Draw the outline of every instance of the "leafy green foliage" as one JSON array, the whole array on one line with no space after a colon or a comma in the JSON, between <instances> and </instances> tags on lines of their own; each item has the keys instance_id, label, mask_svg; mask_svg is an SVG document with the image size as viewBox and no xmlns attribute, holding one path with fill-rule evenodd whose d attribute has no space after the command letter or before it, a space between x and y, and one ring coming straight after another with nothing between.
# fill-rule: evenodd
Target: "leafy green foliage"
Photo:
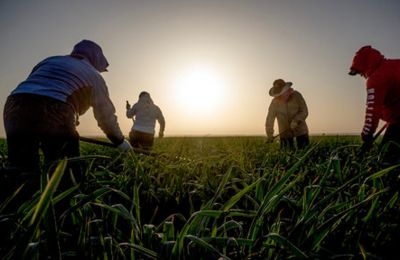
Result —
<instances>
[{"instance_id":1,"label":"leafy green foliage","mask_svg":"<svg viewBox=\"0 0 400 260\"><path fill-rule=\"evenodd\" d=\"M82 157L61 162L54 171L41 174L45 182L35 190L28 190L33 186L18 184L0 203L1 253L1 259L57 257L75 257L113 259L239 259L362 258L383 258L397 251L400 229L400 212L398 166L384 167L380 166L380 155L376 147L359 157L358 152L360 144L357 138L341 136L311 137L312 143L308 149L296 151L281 151L278 143L266 144L263 137L241 137L165 138L156 140L154 151L150 156L136 153L121 153L115 149L88 144L81 144ZM85 179L73 186L57 185L73 175L67 166L72 160L86 166ZM6 161L6 146L1 142L1 162L3 166ZM26 192L32 195L23 198Z\"/></svg>"}]
</instances>

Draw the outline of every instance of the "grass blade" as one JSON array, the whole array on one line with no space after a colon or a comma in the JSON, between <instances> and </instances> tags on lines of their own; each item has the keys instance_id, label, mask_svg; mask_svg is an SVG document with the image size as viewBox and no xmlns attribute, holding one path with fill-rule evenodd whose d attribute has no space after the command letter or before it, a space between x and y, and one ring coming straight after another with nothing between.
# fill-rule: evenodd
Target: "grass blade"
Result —
<instances>
[{"instance_id":1,"label":"grass blade","mask_svg":"<svg viewBox=\"0 0 400 260\"><path fill-rule=\"evenodd\" d=\"M57 188L64 173L67 164L67 160L65 159L58 164L47 185L46 186L44 191L40 197L38 204L36 206L34 213L30 222L30 225L38 225L41 219L45 213L49 206L52 198Z\"/></svg>"},{"instance_id":2,"label":"grass blade","mask_svg":"<svg viewBox=\"0 0 400 260\"><path fill-rule=\"evenodd\" d=\"M289 240L282 236L276 233L271 233L266 236L267 240L268 238L271 239L287 248L293 253L297 260L298 259L307 259L308 257L307 255L292 243Z\"/></svg>"}]
</instances>

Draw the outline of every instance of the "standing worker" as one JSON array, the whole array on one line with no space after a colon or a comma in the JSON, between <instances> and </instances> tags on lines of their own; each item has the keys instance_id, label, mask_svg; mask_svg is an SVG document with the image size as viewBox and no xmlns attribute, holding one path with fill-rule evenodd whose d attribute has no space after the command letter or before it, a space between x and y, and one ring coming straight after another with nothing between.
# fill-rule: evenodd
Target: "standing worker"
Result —
<instances>
[{"instance_id":1,"label":"standing worker","mask_svg":"<svg viewBox=\"0 0 400 260\"><path fill-rule=\"evenodd\" d=\"M274 122L276 117L278 125L281 148L288 148L292 149L295 148L294 142L294 138L296 138L297 148L302 149L306 147L309 143L308 127L305 121L308 115L308 111L306 103L304 99L300 93L292 88L292 82L286 82L282 79L278 79L273 82L273 87L270 89L269 94L273 98L269 107L265 125L268 142L272 142L274 138Z\"/></svg>"},{"instance_id":2,"label":"standing worker","mask_svg":"<svg viewBox=\"0 0 400 260\"><path fill-rule=\"evenodd\" d=\"M353 59L349 74L353 76L358 74L367 79L366 82L366 90L367 94L365 120L361 135L362 141L367 144L372 143L374 134L381 119L387 122L387 127L380 147L387 146L387 150L383 158L383 164L395 164L400 162L400 70L400 59L387 59L377 50L369 46L364 46L357 51Z\"/></svg>"},{"instance_id":3,"label":"standing worker","mask_svg":"<svg viewBox=\"0 0 400 260\"><path fill-rule=\"evenodd\" d=\"M110 99L106 84L100 73L107 71L108 63L102 51L101 47L94 42L87 40L83 40L75 45L70 55L53 56L45 59L35 66L27 79L18 85L8 97L4 109L4 124L6 132L8 149L8 158L11 167L19 168L22 172L30 172L36 175L40 170L40 163L39 148L43 151L44 158L47 166L64 157L76 157L80 155L79 146L79 135L76 128L78 124L78 116L83 114L92 106L94 115L99 126L110 140L122 150L132 149L128 141L124 137L118 124L114 106ZM77 180L83 176L75 176Z\"/></svg>"},{"instance_id":4,"label":"standing worker","mask_svg":"<svg viewBox=\"0 0 400 260\"><path fill-rule=\"evenodd\" d=\"M161 110L157 105L155 105L148 92L144 91L140 93L138 101L131 107L127 100L126 107L126 116L133 119L133 125L131 130L129 134L130 143L133 147L146 150L150 150L152 148L154 141L155 128L156 120L160 123L159 134L159 138L162 138L164 136L165 124L165 120Z\"/></svg>"}]
</instances>

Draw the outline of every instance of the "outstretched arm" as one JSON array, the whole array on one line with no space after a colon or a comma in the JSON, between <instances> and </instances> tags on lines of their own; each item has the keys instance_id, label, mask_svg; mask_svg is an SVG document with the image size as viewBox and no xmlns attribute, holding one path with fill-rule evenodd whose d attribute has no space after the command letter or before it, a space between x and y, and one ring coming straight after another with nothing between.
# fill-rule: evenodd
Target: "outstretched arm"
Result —
<instances>
[{"instance_id":1,"label":"outstretched arm","mask_svg":"<svg viewBox=\"0 0 400 260\"><path fill-rule=\"evenodd\" d=\"M114 106L110 99L107 87L104 81L100 83L103 83L93 88L91 98L91 103L93 110L94 116L98 123L98 125L112 142L117 145L121 144L124 141L124 137L119 126L115 113L116 111Z\"/></svg>"},{"instance_id":2,"label":"outstretched arm","mask_svg":"<svg viewBox=\"0 0 400 260\"><path fill-rule=\"evenodd\" d=\"M276 111L274 107L273 102L272 102L269 107L268 112L266 119L265 126L265 130L268 138L273 138L274 128L274 123L276 116Z\"/></svg>"},{"instance_id":3,"label":"outstretched arm","mask_svg":"<svg viewBox=\"0 0 400 260\"><path fill-rule=\"evenodd\" d=\"M375 87L377 84L372 81L367 81L367 95L366 104L365 117L363 129L361 135L364 141L366 140L374 134L379 123L379 120L381 116L381 108L384 102L384 96L383 92L384 92L383 86L379 88Z\"/></svg>"}]
</instances>

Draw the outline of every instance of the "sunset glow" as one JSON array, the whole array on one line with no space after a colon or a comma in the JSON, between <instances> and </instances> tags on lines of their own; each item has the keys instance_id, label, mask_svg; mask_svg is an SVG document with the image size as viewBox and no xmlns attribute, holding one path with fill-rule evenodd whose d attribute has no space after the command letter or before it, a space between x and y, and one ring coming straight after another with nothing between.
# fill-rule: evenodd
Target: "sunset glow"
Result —
<instances>
[{"instance_id":1,"label":"sunset glow","mask_svg":"<svg viewBox=\"0 0 400 260\"><path fill-rule=\"evenodd\" d=\"M143 90L149 92L154 102L161 108L166 120L165 136L210 135L265 135L265 120L272 97L268 94L274 80L280 78L293 83L293 89L300 92L307 103L309 114L307 120L310 134L360 134L365 116L365 79L361 77L350 77L347 73L355 53L361 46L371 45L389 58L398 59L400 55L400 36L396 25L400 23L400 1L343 1L244 1L240 0L166 1L53 1L47 0L25 1L0 1L1 43L0 56L4 62L0 65L0 107L4 108L8 96L29 74L37 63L50 56L68 55L76 43L84 39L92 40L100 45L110 65L107 72L101 73L108 87L110 99L115 107L118 123L124 135L128 135L132 126L132 119L126 117L125 102L135 103ZM91 109L80 116L79 135L105 136L99 127ZM3 125L0 129L0 137L5 137L5 130ZM4 114L0 113L0 123Z\"/></svg>"},{"instance_id":2,"label":"sunset glow","mask_svg":"<svg viewBox=\"0 0 400 260\"><path fill-rule=\"evenodd\" d=\"M201 68L191 68L183 70L178 76L176 80L176 92L175 90L178 105L190 112L194 112L198 114L206 114L211 112L214 110L224 102L225 94L225 82L217 72L202 66Z\"/></svg>"}]
</instances>

